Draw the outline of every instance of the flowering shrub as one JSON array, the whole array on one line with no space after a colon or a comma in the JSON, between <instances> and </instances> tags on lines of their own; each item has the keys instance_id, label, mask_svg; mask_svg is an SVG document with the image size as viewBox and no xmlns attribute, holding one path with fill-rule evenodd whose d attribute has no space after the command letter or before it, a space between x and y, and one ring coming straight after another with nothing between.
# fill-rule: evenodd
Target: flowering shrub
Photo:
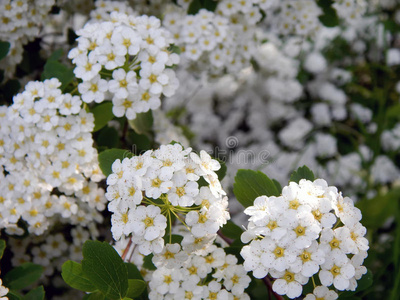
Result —
<instances>
[{"instance_id":1,"label":"flowering shrub","mask_svg":"<svg viewBox=\"0 0 400 300\"><path fill-rule=\"evenodd\" d=\"M399 31L400 27L400 5L394 0L371 1L357 0L145 0L120 1L6 0L0 3L0 215L1 299L287 299L400 299L399 225L400 69Z\"/></svg>"}]
</instances>

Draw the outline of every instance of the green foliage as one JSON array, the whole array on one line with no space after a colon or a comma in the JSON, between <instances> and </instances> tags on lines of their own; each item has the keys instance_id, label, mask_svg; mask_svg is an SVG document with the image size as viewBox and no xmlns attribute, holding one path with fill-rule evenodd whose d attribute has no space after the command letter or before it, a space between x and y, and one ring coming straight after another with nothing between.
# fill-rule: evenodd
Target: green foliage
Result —
<instances>
[{"instance_id":1,"label":"green foliage","mask_svg":"<svg viewBox=\"0 0 400 300\"><path fill-rule=\"evenodd\" d=\"M40 286L28 292L22 299L23 300L43 300L45 296L45 292L43 286Z\"/></svg>"},{"instance_id":2,"label":"green foliage","mask_svg":"<svg viewBox=\"0 0 400 300\"><path fill-rule=\"evenodd\" d=\"M46 79L54 78L58 78L62 84L60 88L63 91L75 78L72 68L68 67L57 60L59 60L63 54L63 50L59 49L52 53L52 54L49 58L44 66L44 69L41 78L42 81Z\"/></svg>"},{"instance_id":3,"label":"green foliage","mask_svg":"<svg viewBox=\"0 0 400 300\"><path fill-rule=\"evenodd\" d=\"M127 268L122 259L112 246L105 242L102 243L98 241L85 241L83 248L83 253L82 268L84 276L89 279L91 283L109 299L120 299L125 297L128 289L128 273Z\"/></svg>"},{"instance_id":4,"label":"green foliage","mask_svg":"<svg viewBox=\"0 0 400 300\"><path fill-rule=\"evenodd\" d=\"M400 200L400 188L395 188L383 195L378 194L377 196L371 199L364 199L356 203L356 206L361 210L363 217L362 223L369 229L376 229L382 226L389 217L393 216L396 212L398 208L398 204Z\"/></svg>"},{"instance_id":5,"label":"green foliage","mask_svg":"<svg viewBox=\"0 0 400 300\"><path fill-rule=\"evenodd\" d=\"M42 266L31 263L25 263L13 269L4 275L4 285L10 289L15 290L19 290L29 286L38 280L42 274L43 270Z\"/></svg>"},{"instance_id":6,"label":"green foliage","mask_svg":"<svg viewBox=\"0 0 400 300\"><path fill-rule=\"evenodd\" d=\"M241 234L243 233L243 229L237 225L232 222L233 221L228 220L227 222L221 229L222 234L227 237L234 240L236 239L240 239Z\"/></svg>"},{"instance_id":7,"label":"green foliage","mask_svg":"<svg viewBox=\"0 0 400 300\"><path fill-rule=\"evenodd\" d=\"M149 270L156 270L156 268L152 261L153 254L151 254L146 256L145 255L143 263L143 267Z\"/></svg>"},{"instance_id":8,"label":"green foliage","mask_svg":"<svg viewBox=\"0 0 400 300\"><path fill-rule=\"evenodd\" d=\"M132 129L138 134L143 134L148 136L152 136L151 135L153 123L153 117L152 112L150 109L149 111L145 113L141 113L137 114L135 119L133 120L129 120L129 124Z\"/></svg>"},{"instance_id":9,"label":"green foliage","mask_svg":"<svg viewBox=\"0 0 400 300\"><path fill-rule=\"evenodd\" d=\"M91 109L92 114L93 113L95 121L94 120L95 125L93 131L94 132L95 132L106 126L108 122L114 118L114 115L112 111L113 104L109 101L107 101L95 106L95 107Z\"/></svg>"},{"instance_id":10,"label":"green foliage","mask_svg":"<svg viewBox=\"0 0 400 300\"><path fill-rule=\"evenodd\" d=\"M0 239L0 259L1 259L4 253L5 247L6 249L6 244L4 240Z\"/></svg>"},{"instance_id":11,"label":"green foliage","mask_svg":"<svg viewBox=\"0 0 400 300\"><path fill-rule=\"evenodd\" d=\"M70 286L75 289L86 292L93 292L97 290L85 275L83 274L82 265L76 262L71 261L69 260L63 264L62 269L61 275L64 281Z\"/></svg>"},{"instance_id":12,"label":"green foliage","mask_svg":"<svg viewBox=\"0 0 400 300\"><path fill-rule=\"evenodd\" d=\"M99 153L98 160L99 158L99 164L100 168L105 176L109 176L112 172L112 164L118 159L122 160L127 157L130 158L132 157L132 153L127 150L121 149L109 149Z\"/></svg>"},{"instance_id":13,"label":"green foliage","mask_svg":"<svg viewBox=\"0 0 400 300\"><path fill-rule=\"evenodd\" d=\"M303 167L300 167L295 171L292 173L290 177L290 181L298 183L302 179L313 181L315 180L315 177L312 171L306 166L301 166Z\"/></svg>"},{"instance_id":14,"label":"green foliage","mask_svg":"<svg viewBox=\"0 0 400 300\"><path fill-rule=\"evenodd\" d=\"M112 127L105 127L100 130L96 140L97 142L97 146L99 147L114 148L118 148L120 145L120 138L116 129Z\"/></svg>"},{"instance_id":15,"label":"green foliage","mask_svg":"<svg viewBox=\"0 0 400 300\"><path fill-rule=\"evenodd\" d=\"M7 55L9 51L10 47L10 43L9 42L1 41L0 42L0 60L4 59Z\"/></svg>"},{"instance_id":16,"label":"green foliage","mask_svg":"<svg viewBox=\"0 0 400 300\"><path fill-rule=\"evenodd\" d=\"M244 169L240 169L237 173L235 177L235 181L233 187L233 191L238 201L245 207L251 206L256 198L263 195L268 196L279 196L280 192L272 180L268 176L263 173L259 171L248 170Z\"/></svg>"},{"instance_id":17,"label":"green foliage","mask_svg":"<svg viewBox=\"0 0 400 300\"><path fill-rule=\"evenodd\" d=\"M138 279L143 280L143 278L140 272L136 266L134 264L130 263L125 263L126 267L127 267L128 275L128 279Z\"/></svg>"},{"instance_id":18,"label":"green foliage","mask_svg":"<svg viewBox=\"0 0 400 300\"><path fill-rule=\"evenodd\" d=\"M128 282L128 290L126 296L130 298L136 298L140 296L146 289L146 285L145 281L137 279L129 279Z\"/></svg>"},{"instance_id":19,"label":"green foliage","mask_svg":"<svg viewBox=\"0 0 400 300\"><path fill-rule=\"evenodd\" d=\"M320 16L319 19L322 24L327 27L335 27L339 25L339 19L336 13L336 11L332 6L332 5L334 1L332 0L318 0L317 3L321 8L323 11L323 15Z\"/></svg>"},{"instance_id":20,"label":"green foliage","mask_svg":"<svg viewBox=\"0 0 400 300\"><path fill-rule=\"evenodd\" d=\"M356 291L348 291L341 293L339 299L355 299L356 294L357 294L360 292L364 291L370 287L372 285L373 281L373 277L372 272L368 269L367 273L363 275L361 279L357 281L357 286Z\"/></svg>"},{"instance_id":21,"label":"green foliage","mask_svg":"<svg viewBox=\"0 0 400 300\"><path fill-rule=\"evenodd\" d=\"M216 8L218 4L218 0L192 0L192 1L189 6L188 10L188 14L193 15L197 14L200 9L205 9L211 11L215 11Z\"/></svg>"}]
</instances>

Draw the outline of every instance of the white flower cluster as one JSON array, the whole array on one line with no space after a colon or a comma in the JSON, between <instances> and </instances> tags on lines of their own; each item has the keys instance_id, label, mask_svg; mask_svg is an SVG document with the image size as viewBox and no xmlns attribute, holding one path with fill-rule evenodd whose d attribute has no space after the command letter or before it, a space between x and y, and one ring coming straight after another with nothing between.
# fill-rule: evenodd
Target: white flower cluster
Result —
<instances>
[{"instance_id":1,"label":"white flower cluster","mask_svg":"<svg viewBox=\"0 0 400 300\"><path fill-rule=\"evenodd\" d=\"M162 95L169 97L173 95L179 84L174 72L170 67L179 62L179 55L167 51L171 41L169 32L160 26L160 20L154 17L143 16L137 17L115 12L110 15L111 21L88 23L81 29L77 31L78 37L78 46L69 52L69 57L76 66L74 72L76 77L83 81L78 85L78 89L82 96L82 100L87 103L95 102L99 103L109 98L112 99L114 115L118 117L126 116L130 120L135 118L136 114L160 107Z\"/></svg>"},{"instance_id":2,"label":"white flower cluster","mask_svg":"<svg viewBox=\"0 0 400 300\"><path fill-rule=\"evenodd\" d=\"M321 25L318 18L322 13L322 12L315 0L301 0L297 1L287 0L282 1L272 1L270 7L265 11L267 16L265 17L266 22L274 32L284 35L294 34L296 35L303 36L310 35L317 31Z\"/></svg>"},{"instance_id":3,"label":"white flower cluster","mask_svg":"<svg viewBox=\"0 0 400 300\"><path fill-rule=\"evenodd\" d=\"M18 65L22 60L23 46L38 36L41 27L49 17L49 12L55 3L55 0L41 0L37 1L21 0L2 0L0 3L0 41L6 41L10 43L10 49L7 57L0 62L0 69L5 70L5 77L10 77L14 74L17 63Z\"/></svg>"},{"instance_id":4,"label":"white flower cluster","mask_svg":"<svg viewBox=\"0 0 400 300\"><path fill-rule=\"evenodd\" d=\"M231 73L235 73L246 67L250 66L250 60L253 55L255 47L255 29L254 24L260 20L261 16L258 8L252 5L252 1L240 1L250 4L242 8L234 3L238 1L230 1L230 4L235 8L228 11L219 7L224 6L224 1L219 4L215 13L201 8L196 15L187 15L185 11L178 11L166 14L162 23L173 33L177 45L181 48L181 56L184 60L182 63L200 70L206 70L212 74L219 74L226 70ZM246 18L249 14L253 17Z\"/></svg>"},{"instance_id":5,"label":"white flower cluster","mask_svg":"<svg viewBox=\"0 0 400 300\"><path fill-rule=\"evenodd\" d=\"M0 278L0 298L1 296L0 300L8 300L8 297L4 297L8 294L9 290L7 287L3 286L2 280Z\"/></svg>"},{"instance_id":6,"label":"white flower cluster","mask_svg":"<svg viewBox=\"0 0 400 300\"><path fill-rule=\"evenodd\" d=\"M292 182L282 190L282 195L278 197L261 196L255 199L254 205L246 208L245 213L250 216L248 229L242 234L242 241L250 244L242 248L241 255L245 259L244 266L247 271L253 271L253 275L257 278L262 278L270 274L275 280L272 287L275 292L293 298L300 296L302 292L302 285L306 284L311 276L317 273L322 286L328 287L332 285L338 290L356 290L357 282L367 270L362 264L367 255L368 240L364 237L367 229L360 224L361 212L354 205L352 200L347 197L343 198L336 188L328 185L324 180L318 179L313 182L303 179L298 183Z\"/></svg>"},{"instance_id":7,"label":"white flower cluster","mask_svg":"<svg viewBox=\"0 0 400 300\"><path fill-rule=\"evenodd\" d=\"M251 280L244 268L238 261L234 255L226 254L222 248L212 245L200 254L190 253L189 254L182 250L179 244L167 244L163 251L152 258L154 265L158 268L150 275L149 288L150 286L149 299L236 299L247 300L251 298L244 291L248 286Z\"/></svg>"},{"instance_id":8,"label":"white flower cluster","mask_svg":"<svg viewBox=\"0 0 400 300\"><path fill-rule=\"evenodd\" d=\"M115 12L122 13L128 15L135 15L134 11L127 1L114 1L102 0L98 1L94 1L95 9L91 10L90 13L90 18L95 22L112 21L110 13Z\"/></svg>"},{"instance_id":9,"label":"white flower cluster","mask_svg":"<svg viewBox=\"0 0 400 300\"><path fill-rule=\"evenodd\" d=\"M102 218L95 209L104 210L106 200L104 196L104 189L98 188L97 183L104 177L98 166L96 149L92 147L93 142L91 132L94 126L94 116L80 107L82 102L79 97L68 94L63 94L59 88L61 84L57 79L51 79L43 82L33 81L27 84L24 91L14 97L11 107L0 107L0 164L2 168L0 184L0 228L7 228L7 232L11 234L22 234L23 230L16 225L20 218L27 222L29 232L38 235L43 233L49 226L53 216L59 216L73 224L79 223L85 226L94 219L98 220Z\"/></svg>"},{"instance_id":10,"label":"white flower cluster","mask_svg":"<svg viewBox=\"0 0 400 300\"><path fill-rule=\"evenodd\" d=\"M334 0L334 2L332 6L334 7L339 17L343 19L348 23L353 24L359 21L366 11L368 6L368 5L367 1L363 0Z\"/></svg>"},{"instance_id":11,"label":"white flower cluster","mask_svg":"<svg viewBox=\"0 0 400 300\"><path fill-rule=\"evenodd\" d=\"M142 155L115 161L112 166L113 173L108 176L107 181L108 186L106 196L109 201L108 209L112 212L112 233L115 240L132 234L132 242L138 246L140 253L147 255L151 253L159 253L163 250L164 244L163 238L168 223L171 231L172 218L175 218L187 226L191 233L192 239L205 238L214 239L219 228L230 218L227 209L227 199L215 172L220 168L219 162L211 158L205 151L201 151L199 156L192 152L191 148L185 149L179 144L163 145L157 150L148 150ZM203 180L203 186L199 186L199 179Z\"/></svg>"}]
</instances>

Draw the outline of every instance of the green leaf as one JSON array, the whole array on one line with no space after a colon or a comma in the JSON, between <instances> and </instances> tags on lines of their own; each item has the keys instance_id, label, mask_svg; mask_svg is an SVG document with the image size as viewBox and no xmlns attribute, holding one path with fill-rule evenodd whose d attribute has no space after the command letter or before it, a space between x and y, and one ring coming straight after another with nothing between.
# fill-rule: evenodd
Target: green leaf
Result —
<instances>
[{"instance_id":1,"label":"green leaf","mask_svg":"<svg viewBox=\"0 0 400 300\"><path fill-rule=\"evenodd\" d=\"M97 290L97 288L84 276L82 268L82 265L76 262L69 260L62 265L62 270L61 275L64 281L70 286L75 289L86 292L93 292Z\"/></svg>"},{"instance_id":2,"label":"green leaf","mask_svg":"<svg viewBox=\"0 0 400 300\"><path fill-rule=\"evenodd\" d=\"M96 139L98 148L99 147L105 147L109 149L112 148L117 148L120 144L120 139L118 133L118 132L115 128L111 127L105 127L99 131L99 133Z\"/></svg>"},{"instance_id":3,"label":"green leaf","mask_svg":"<svg viewBox=\"0 0 400 300\"><path fill-rule=\"evenodd\" d=\"M128 293L127 291L126 297L132 298L136 298L140 296L145 290L146 289L146 285L145 281L137 279L129 279L128 282Z\"/></svg>"},{"instance_id":4,"label":"green leaf","mask_svg":"<svg viewBox=\"0 0 400 300\"><path fill-rule=\"evenodd\" d=\"M138 279L143 280L143 278L138 268L132 263L125 262L126 268L127 266L128 275L128 279Z\"/></svg>"},{"instance_id":5,"label":"green leaf","mask_svg":"<svg viewBox=\"0 0 400 300\"><path fill-rule=\"evenodd\" d=\"M4 285L10 289L19 290L24 288L32 284L38 280L42 274L43 270L42 266L31 263L25 263L8 272L4 277Z\"/></svg>"},{"instance_id":6,"label":"green leaf","mask_svg":"<svg viewBox=\"0 0 400 300\"><path fill-rule=\"evenodd\" d=\"M59 49L55 51L49 56L48 61L53 60L53 61L57 61L62 58L63 54L64 54L64 50L63 49Z\"/></svg>"},{"instance_id":7,"label":"green leaf","mask_svg":"<svg viewBox=\"0 0 400 300\"><path fill-rule=\"evenodd\" d=\"M60 89L64 90L66 86L74 80L75 76L72 69L57 61L53 60L48 60L44 66L44 70L42 74L41 79L42 80L53 78L58 78L61 83L62 83Z\"/></svg>"},{"instance_id":8,"label":"green leaf","mask_svg":"<svg viewBox=\"0 0 400 300\"><path fill-rule=\"evenodd\" d=\"M201 1L199 0L192 0L192 1L189 6L188 9L187 13L190 15L194 15L198 13L198 12L202 7Z\"/></svg>"},{"instance_id":9,"label":"green leaf","mask_svg":"<svg viewBox=\"0 0 400 300\"><path fill-rule=\"evenodd\" d=\"M134 120L130 120L128 121L130 126L136 133L141 134L150 135L152 131L153 121L153 115L151 110L149 110L149 111L145 113L141 113L137 114L135 119Z\"/></svg>"},{"instance_id":10,"label":"green leaf","mask_svg":"<svg viewBox=\"0 0 400 300\"><path fill-rule=\"evenodd\" d=\"M277 180L273 179L272 180L276 187L279 191L282 191L282 186L281 185Z\"/></svg>"},{"instance_id":11,"label":"green leaf","mask_svg":"<svg viewBox=\"0 0 400 300\"><path fill-rule=\"evenodd\" d=\"M240 227L229 220L221 229L222 234L227 237L235 240L238 239L240 239L240 237L243 232L243 231Z\"/></svg>"},{"instance_id":12,"label":"green leaf","mask_svg":"<svg viewBox=\"0 0 400 300\"><path fill-rule=\"evenodd\" d=\"M0 60L1 60L6 57L9 51L10 47L10 43L8 42L0 41Z\"/></svg>"},{"instance_id":13,"label":"green leaf","mask_svg":"<svg viewBox=\"0 0 400 300\"><path fill-rule=\"evenodd\" d=\"M40 286L32 290L23 297L22 300L43 300L45 296L45 292L43 286Z\"/></svg>"},{"instance_id":14,"label":"green leaf","mask_svg":"<svg viewBox=\"0 0 400 300\"><path fill-rule=\"evenodd\" d=\"M83 300L105 300L105 296L101 292L98 292L94 293L88 294L83 297Z\"/></svg>"},{"instance_id":15,"label":"green leaf","mask_svg":"<svg viewBox=\"0 0 400 300\"><path fill-rule=\"evenodd\" d=\"M248 170L244 169L239 169L235 177L235 182L233 186L233 191L238 201L245 207L251 206L256 198L263 195L270 196L280 196L280 191L276 187L272 180L268 176L263 173L259 171Z\"/></svg>"},{"instance_id":16,"label":"green leaf","mask_svg":"<svg viewBox=\"0 0 400 300\"><path fill-rule=\"evenodd\" d=\"M394 215L398 208L398 204L400 200L400 188L394 188L383 195L379 194L375 197L371 199L364 199L357 202L355 206L361 210L363 218L362 222L364 226L370 229L378 228L382 226L388 218Z\"/></svg>"},{"instance_id":17,"label":"green leaf","mask_svg":"<svg viewBox=\"0 0 400 300\"><path fill-rule=\"evenodd\" d=\"M99 130L105 126L108 122L114 118L114 115L112 111L113 104L109 101L100 104L94 107L91 111L93 113L95 120L94 122L95 124L93 131L94 132L98 131Z\"/></svg>"},{"instance_id":18,"label":"green leaf","mask_svg":"<svg viewBox=\"0 0 400 300\"><path fill-rule=\"evenodd\" d=\"M99 164L100 168L105 176L111 175L112 171L112 164L118 159L122 160L127 157L130 158L132 157L132 153L130 151L122 149L111 149L101 152L98 156Z\"/></svg>"},{"instance_id":19,"label":"green leaf","mask_svg":"<svg viewBox=\"0 0 400 300\"><path fill-rule=\"evenodd\" d=\"M372 285L373 281L373 277L372 272L368 269L366 274L363 275L360 280L357 281L357 287L355 291L348 291L341 293L339 299L355 299L354 295L369 288Z\"/></svg>"},{"instance_id":20,"label":"green leaf","mask_svg":"<svg viewBox=\"0 0 400 300\"><path fill-rule=\"evenodd\" d=\"M22 298L22 296L18 293L15 291L9 290L8 294L6 295L9 300L21 300Z\"/></svg>"},{"instance_id":21,"label":"green leaf","mask_svg":"<svg viewBox=\"0 0 400 300\"><path fill-rule=\"evenodd\" d=\"M0 259L1 259L4 253L4 251L6 247L6 245L5 241L0 239Z\"/></svg>"},{"instance_id":22,"label":"green leaf","mask_svg":"<svg viewBox=\"0 0 400 300\"><path fill-rule=\"evenodd\" d=\"M153 263L152 260L153 254L152 254L145 256L144 259L143 267L149 270L155 270L157 269Z\"/></svg>"},{"instance_id":23,"label":"green leaf","mask_svg":"<svg viewBox=\"0 0 400 300\"><path fill-rule=\"evenodd\" d=\"M169 234L165 234L163 238L166 244L169 243L173 244L175 243L180 244L182 242L183 238L181 235L172 234L171 237L171 243L170 240L170 236Z\"/></svg>"},{"instance_id":24,"label":"green leaf","mask_svg":"<svg viewBox=\"0 0 400 300\"><path fill-rule=\"evenodd\" d=\"M309 181L314 181L315 179L313 172L306 166L301 166L303 167L299 167L297 170L292 173L289 180L297 183L302 179L311 180Z\"/></svg>"},{"instance_id":25,"label":"green leaf","mask_svg":"<svg viewBox=\"0 0 400 300\"><path fill-rule=\"evenodd\" d=\"M83 273L97 289L103 293L107 298L114 299L120 299L125 297L128 287L128 273L127 268L122 259L112 246L105 242L93 241L88 240L83 244L83 256L82 265Z\"/></svg>"},{"instance_id":26,"label":"green leaf","mask_svg":"<svg viewBox=\"0 0 400 300\"><path fill-rule=\"evenodd\" d=\"M337 15L336 10L332 7L333 1L331 0L318 0L317 3L322 9L324 14L319 17L320 22L326 27L334 27L339 25L339 19Z\"/></svg>"}]
</instances>

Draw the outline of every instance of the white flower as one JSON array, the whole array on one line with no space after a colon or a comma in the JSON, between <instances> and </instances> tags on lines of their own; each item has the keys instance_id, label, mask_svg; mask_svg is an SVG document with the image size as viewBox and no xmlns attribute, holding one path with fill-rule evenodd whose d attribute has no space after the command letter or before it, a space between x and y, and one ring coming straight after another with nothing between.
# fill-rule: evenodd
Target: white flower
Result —
<instances>
[{"instance_id":1,"label":"white flower","mask_svg":"<svg viewBox=\"0 0 400 300\"><path fill-rule=\"evenodd\" d=\"M314 288L313 294L307 294L304 300L314 300L321 299L330 300L334 300L338 298L338 294L335 291L331 290L324 286L318 286Z\"/></svg>"},{"instance_id":2,"label":"white flower","mask_svg":"<svg viewBox=\"0 0 400 300\"><path fill-rule=\"evenodd\" d=\"M156 267L158 267L165 266L165 267L170 269L177 268L183 266L184 262L186 262L189 257L187 253L183 251L181 251L181 246L178 244L168 244L164 247L162 252L153 256L152 261Z\"/></svg>"},{"instance_id":3,"label":"white flower","mask_svg":"<svg viewBox=\"0 0 400 300\"><path fill-rule=\"evenodd\" d=\"M148 207L140 206L136 207L133 211L132 216L132 230L134 234L139 236L143 236L146 241L151 241L156 239L164 235L164 230L167 225L167 220L165 216L161 214L161 211L159 207L152 205L146 206Z\"/></svg>"},{"instance_id":4,"label":"white flower","mask_svg":"<svg viewBox=\"0 0 400 300\"><path fill-rule=\"evenodd\" d=\"M320 282L325 286L330 286L333 282L334 287L340 290L344 290L348 288L350 283L350 279L355 275L355 269L351 262L346 255L338 250L336 250L331 252L331 255L327 256L325 263L320 267L322 268L319 274Z\"/></svg>"},{"instance_id":5,"label":"white flower","mask_svg":"<svg viewBox=\"0 0 400 300\"><path fill-rule=\"evenodd\" d=\"M272 275L279 278L274 281L272 287L273 291L281 295L286 295L292 299L300 296L302 292L302 285L307 284L308 279L300 274L292 272L289 270L285 270L287 271L277 273Z\"/></svg>"}]
</instances>

